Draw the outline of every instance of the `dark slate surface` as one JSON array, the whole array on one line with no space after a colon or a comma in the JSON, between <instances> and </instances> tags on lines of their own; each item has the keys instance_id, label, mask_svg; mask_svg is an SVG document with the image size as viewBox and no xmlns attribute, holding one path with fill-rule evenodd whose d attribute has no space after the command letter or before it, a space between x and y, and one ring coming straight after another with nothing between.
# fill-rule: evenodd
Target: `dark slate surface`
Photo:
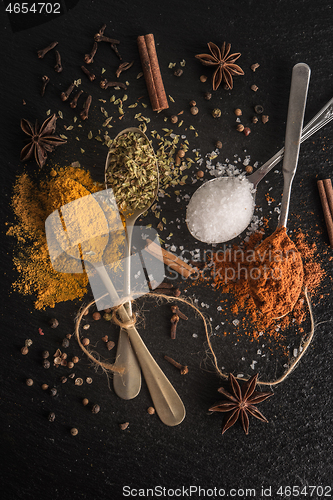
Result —
<instances>
[{"instance_id":1,"label":"dark slate surface","mask_svg":"<svg viewBox=\"0 0 333 500\"><path fill-rule=\"evenodd\" d=\"M191 318L173 343L169 338L169 310L167 306L146 305L146 324L142 334L149 348L178 391L186 406L187 416L181 425L170 429L145 411L151 402L145 383L136 400L122 401L109 389L105 375L94 372L84 357L75 370L77 376L93 376L94 383L77 388L72 382L62 385L58 379L67 370L51 368L46 374L41 365L41 352L46 349L53 353L65 335L73 332L73 321L81 302L59 304L54 310L35 311L32 297L21 297L9 290L16 277L12 264L13 241L4 236L7 226L3 225L1 260L3 271L1 393L1 487L3 500L51 498L58 499L98 499L122 498L126 484L133 489L162 487L169 488L203 487L215 498L214 487L238 498L247 498L245 489L254 488L251 498L263 498L262 487L266 488L266 498L289 498L287 489L278 494L278 486L304 486L302 498L310 498L310 485L332 486L332 338L331 265L327 256L321 259L328 275L323 287L324 299L315 303L314 311L317 328L313 343L297 369L260 408L270 422L266 425L251 417L249 436L237 424L222 437L220 415L208 415L207 409L216 399L216 389L222 384L209 365L201 364L205 356L204 332L199 320L187 309ZM223 141L221 159L247 155L262 164L283 146L291 71L296 62L307 62L312 70L305 121L309 120L332 96L332 6L329 0L232 2L220 1L98 1L60 2L62 14L52 18L5 14L4 1L1 6L1 207L3 224L13 220L10 201L15 176L24 170L18 158L24 139L19 126L20 118L43 121L46 110L64 112L64 123L70 124L74 113L58 97L73 79L82 78L82 88L94 96L90 121L83 124L80 145L74 139L51 155L46 169L55 164L65 165L76 159L102 181L106 149L98 143L85 139L90 129L96 133L102 122L98 99L111 95L85 79L80 69L84 54L90 50L93 36L103 23L107 24L106 33L121 40L121 51L125 60L135 60L133 68L119 78L132 82L127 93L133 102L139 97L148 102L144 81L135 77L141 70L136 45L136 36L154 32L166 91L176 102L158 117L148 109L143 112L152 119L150 129L164 127L163 117L184 110L184 123L195 125L199 138L186 131L192 147L201 148L202 154L212 151L217 138ZM303 145L291 203L290 229L301 227L318 246L319 254L327 251L328 243L315 179L330 176L332 167L332 128L330 124ZM194 58L195 54L205 52L208 40L221 44L225 40L231 42L233 50L242 52L239 62L246 76L236 78L233 92L218 90L211 101L204 101L203 94L210 86L199 81L200 74L210 74ZM250 366L258 346L238 337L239 343L218 344L219 362L235 373L244 370L251 374ZM248 138L235 132L234 108L242 107L244 120L250 123L254 105L260 102L271 119L265 126L257 124ZM271 194L278 200L282 187L282 175L271 173L258 190L257 203L270 218L270 229L276 226L277 213L271 215L264 196L272 185ZM54 52L38 61L36 51L57 39L65 70L59 75L54 72ZM93 69L107 68L106 77L111 78L117 65L116 56L105 45L100 51ZM264 378L280 373L286 361L274 347L270 363L257 365ZM190 249L205 248L189 236L182 221L182 230L173 230L172 244ZM212 304L208 313L215 323L221 320L216 309L217 296L200 287L194 291L200 302ZM164 208L168 221L178 217L183 221L187 204L172 197ZM165 353L189 364L190 373L183 378L162 359ZM186 59L183 77L176 79L167 65ZM84 395L101 406L101 413L94 415L80 403ZM109 133L116 133L126 126L134 125L129 112ZM39 388L44 381L59 388L54 399ZM40 83L43 73L51 78L44 100L40 96ZM28 356L22 357L19 350L27 337L34 340ZM188 103L192 98L198 102L200 114L191 118ZM199 493L193 490L174 491L182 497L199 498ZM54 315L59 319L60 327L52 331L46 322ZM211 109L218 106L223 110L221 120L211 118ZM78 346L72 341L68 353L80 355ZM70 437L69 430L74 425L81 431L76 438ZM51 410L56 413L56 422L50 423L46 417ZM127 431L119 431L119 423L130 421ZM32 161L27 166L31 172L41 175ZM300 338L288 338L286 342L296 347ZM255 61L261 64L255 74L249 68ZM24 385L27 377L34 378L33 388ZM256 94L249 89L252 82L260 87ZM314 490L312 498L322 498L321 490ZM44 328L45 336L38 335L38 327ZM192 193L196 186L188 185L188 194ZM109 328L105 324L100 326L102 332ZM166 499L173 492L164 491ZM87 151L82 157L79 147ZM188 284L180 283L184 292ZM155 499L161 490L155 490Z\"/></svg>"}]
</instances>

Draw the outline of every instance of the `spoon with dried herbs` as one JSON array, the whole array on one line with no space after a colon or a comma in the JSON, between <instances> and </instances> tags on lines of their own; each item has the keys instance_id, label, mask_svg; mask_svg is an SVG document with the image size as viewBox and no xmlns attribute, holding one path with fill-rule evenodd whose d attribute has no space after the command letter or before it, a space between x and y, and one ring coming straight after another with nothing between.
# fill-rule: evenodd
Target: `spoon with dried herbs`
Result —
<instances>
[{"instance_id":1,"label":"spoon with dried herbs","mask_svg":"<svg viewBox=\"0 0 333 500\"><path fill-rule=\"evenodd\" d=\"M62 252L79 261L83 260L85 264L90 264L94 268L110 296L112 303L119 304L117 312L121 322L126 325L126 331L128 335L142 369L156 412L163 423L169 426L175 426L182 422L185 416L185 408L179 396L148 350L132 321L128 312L122 303L105 267L103 261L103 255L109 239L109 230L108 223L103 210L93 195L79 185L74 189L82 195L78 199L63 206L60 210L56 210L46 219L46 234L49 249L54 248L54 239Z\"/></svg>"},{"instance_id":2,"label":"spoon with dried herbs","mask_svg":"<svg viewBox=\"0 0 333 500\"><path fill-rule=\"evenodd\" d=\"M130 258L133 229L137 218L148 210L156 198L159 184L158 163L153 149L147 136L138 128L132 127L124 130L117 135L110 147L106 162L105 173L105 182L107 187L111 187L115 196L119 210L125 223L126 234L125 257L124 263L125 269L124 296L131 296L130 270L131 262ZM114 390L118 396L124 399L132 399L139 393L141 386L141 375L139 366L130 344L126 330L121 328L118 341L116 363L126 368L123 374L115 373L113 379ZM125 306L129 316L133 314L130 300Z\"/></svg>"},{"instance_id":3,"label":"spoon with dried herbs","mask_svg":"<svg viewBox=\"0 0 333 500\"><path fill-rule=\"evenodd\" d=\"M301 256L294 244L287 234L286 230L290 200L292 183L296 172L299 154L301 134L310 76L310 68L304 63L295 64L293 69L287 119L283 168L284 184L281 210L277 228L274 233L263 241L255 251L255 258L251 263L249 274L249 284L252 297L254 301L264 314L279 318L292 311L301 291L303 283L303 266Z\"/></svg>"},{"instance_id":4,"label":"spoon with dried herbs","mask_svg":"<svg viewBox=\"0 0 333 500\"><path fill-rule=\"evenodd\" d=\"M250 224L255 207L255 197L257 188L260 181L280 162L284 155L284 147L269 160L252 174L248 176L243 175L236 177L218 177L203 184L194 192L187 208L186 220L189 231L198 240L208 243L222 243L228 241L242 233ZM333 119L333 97L314 117L303 129L300 142L304 141Z\"/></svg>"}]
</instances>

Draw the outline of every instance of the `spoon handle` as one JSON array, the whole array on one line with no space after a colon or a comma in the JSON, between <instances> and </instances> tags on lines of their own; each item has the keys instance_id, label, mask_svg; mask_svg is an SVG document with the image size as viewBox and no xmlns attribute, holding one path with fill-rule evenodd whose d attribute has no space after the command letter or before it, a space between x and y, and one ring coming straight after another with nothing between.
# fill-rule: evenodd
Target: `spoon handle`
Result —
<instances>
[{"instance_id":1,"label":"spoon handle","mask_svg":"<svg viewBox=\"0 0 333 500\"><path fill-rule=\"evenodd\" d=\"M123 328L120 328L118 341L117 345L116 362L117 365L125 367L125 372L122 374L115 372L113 378L113 387L118 397L127 400L135 398L141 390L141 372L139 363L131 345L127 331ZM124 291L125 295L130 296L131 290L130 276L131 266L131 259L130 259L133 224L127 224L126 228L127 234L126 251L124 263L125 267L125 276ZM132 314L131 301L125 304L125 309L130 317Z\"/></svg>"},{"instance_id":2,"label":"spoon handle","mask_svg":"<svg viewBox=\"0 0 333 500\"><path fill-rule=\"evenodd\" d=\"M303 128L301 138L301 143L308 139L310 137L316 132L328 123L333 119L333 97L327 103L310 121L307 125ZM269 172L282 160L284 153L284 148L281 148L274 156L252 174L247 177L250 182L254 185L254 188L256 188L258 184L266 175Z\"/></svg>"},{"instance_id":3,"label":"spoon handle","mask_svg":"<svg viewBox=\"0 0 333 500\"><path fill-rule=\"evenodd\" d=\"M282 201L278 227L286 227L288 217L291 191L292 182L296 172L298 161L301 135L307 97L308 88L310 76L310 70L309 66L303 63L299 63L294 66L292 73L292 77L289 101L286 130L285 143L285 149L283 163L283 168L284 184Z\"/></svg>"},{"instance_id":4,"label":"spoon handle","mask_svg":"<svg viewBox=\"0 0 333 500\"><path fill-rule=\"evenodd\" d=\"M178 394L168 379L158 365L150 353L140 336L134 325L126 329L131 343L141 367L144 376L156 411L159 417L164 424L170 426L174 426L179 424L183 421L186 412L183 403ZM112 300L116 303L119 298L114 286L107 273L102 263L92 263L110 295ZM123 322L130 322L130 317L122 304L118 310L118 314Z\"/></svg>"}]
</instances>

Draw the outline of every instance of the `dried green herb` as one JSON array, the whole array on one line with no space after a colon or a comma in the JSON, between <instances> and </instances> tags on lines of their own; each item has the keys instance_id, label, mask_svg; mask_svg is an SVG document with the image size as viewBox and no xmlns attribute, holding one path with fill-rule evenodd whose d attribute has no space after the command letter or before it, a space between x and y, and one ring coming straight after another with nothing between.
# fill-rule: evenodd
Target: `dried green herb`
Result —
<instances>
[{"instance_id":1,"label":"dried green herb","mask_svg":"<svg viewBox=\"0 0 333 500\"><path fill-rule=\"evenodd\" d=\"M156 157L149 141L143 136L134 132L129 132L119 136L112 144L109 150L109 162L106 173L106 178L107 182L112 188L120 210L127 211L143 210L154 198L158 183L158 172L156 166Z\"/></svg>"}]
</instances>

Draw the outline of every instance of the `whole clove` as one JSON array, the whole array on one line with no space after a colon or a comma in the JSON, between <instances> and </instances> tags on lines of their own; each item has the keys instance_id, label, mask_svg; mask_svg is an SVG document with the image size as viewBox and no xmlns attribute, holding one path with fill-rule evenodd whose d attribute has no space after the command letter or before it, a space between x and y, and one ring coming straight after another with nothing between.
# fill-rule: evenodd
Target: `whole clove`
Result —
<instances>
[{"instance_id":1,"label":"whole clove","mask_svg":"<svg viewBox=\"0 0 333 500\"><path fill-rule=\"evenodd\" d=\"M37 52L38 58L42 59L46 54L48 52L54 48L58 43L56 40L49 45L43 49Z\"/></svg>"},{"instance_id":2,"label":"whole clove","mask_svg":"<svg viewBox=\"0 0 333 500\"><path fill-rule=\"evenodd\" d=\"M98 33L100 35L104 35L105 30L106 28L106 24L104 23L100 29Z\"/></svg>"},{"instance_id":3,"label":"whole clove","mask_svg":"<svg viewBox=\"0 0 333 500\"><path fill-rule=\"evenodd\" d=\"M120 63L120 64L117 70L116 71L116 77L119 78L120 74L124 71L128 70L134 63L134 61L133 61L129 63L128 62L124 62Z\"/></svg>"},{"instance_id":4,"label":"whole clove","mask_svg":"<svg viewBox=\"0 0 333 500\"><path fill-rule=\"evenodd\" d=\"M111 48L115 53L119 59L121 61L122 61L122 57L118 50L117 45L113 43L111 43Z\"/></svg>"},{"instance_id":5,"label":"whole clove","mask_svg":"<svg viewBox=\"0 0 333 500\"><path fill-rule=\"evenodd\" d=\"M164 358L165 359L171 364L180 370L181 375L184 375L188 373L188 366L181 365L181 364L174 360L170 357L165 355Z\"/></svg>"},{"instance_id":6,"label":"whole clove","mask_svg":"<svg viewBox=\"0 0 333 500\"><path fill-rule=\"evenodd\" d=\"M79 97L82 95L83 91L84 90L79 90L76 94L73 99L70 103L70 107L74 109L75 108L76 108Z\"/></svg>"},{"instance_id":7,"label":"whole clove","mask_svg":"<svg viewBox=\"0 0 333 500\"><path fill-rule=\"evenodd\" d=\"M90 53L85 55L84 59L86 64L90 64L94 62L94 57L97 51L97 49L98 45L96 41L95 41L93 45L93 47Z\"/></svg>"},{"instance_id":8,"label":"whole clove","mask_svg":"<svg viewBox=\"0 0 333 500\"><path fill-rule=\"evenodd\" d=\"M178 315L180 319L187 320L188 320L188 318L185 314L180 311L178 306L176 305L172 305L171 308L172 313Z\"/></svg>"},{"instance_id":9,"label":"whole clove","mask_svg":"<svg viewBox=\"0 0 333 500\"><path fill-rule=\"evenodd\" d=\"M111 44L118 44L121 42L118 40L107 37L100 33L96 33L98 34L95 34L94 39L97 42L107 42Z\"/></svg>"},{"instance_id":10,"label":"whole clove","mask_svg":"<svg viewBox=\"0 0 333 500\"><path fill-rule=\"evenodd\" d=\"M57 73L59 73L63 71L63 69L61 61L61 57L59 51L56 50L55 52L56 56L56 66L55 64L54 68Z\"/></svg>"},{"instance_id":11,"label":"whole clove","mask_svg":"<svg viewBox=\"0 0 333 500\"><path fill-rule=\"evenodd\" d=\"M107 79L100 81L100 86L102 89L106 89L109 87L119 87L124 89L125 91L127 88L127 86L121 82L113 81L108 81Z\"/></svg>"},{"instance_id":12,"label":"whole clove","mask_svg":"<svg viewBox=\"0 0 333 500\"><path fill-rule=\"evenodd\" d=\"M42 83L41 94L42 98L44 96L46 87L50 80L48 76L46 75L45 74L42 78Z\"/></svg>"},{"instance_id":13,"label":"whole clove","mask_svg":"<svg viewBox=\"0 0 333 500\"><path fill-rule=\"evenodd\" d=\"M89 110L92 100L92 96L90 95L89 94L83 106L83 109L80 114L81 119L84 120L88 119Z\"/></svg>"},{"instance_id":14,"label":"whole clove","mask_svg":"<svg viewBox=\"0 0 333 500\"><path fill-rule=\"evenodd\" d=\"M176 333L177 325L179 321L179 316L176 314L174 314L171 318L171 339L175 339L176 337Z\"/></svg>"},{"instance_id":15,"label":"whole clove","mask_svg":"<svg viewBox=\"0 0 333 500\"><path fill-rule=\"evenodd\" d=\"M91 73L88 69L83 66L81 66L82 71L85 73L91 82L96 78L95 74Z\"/></svg>"}]
</instances>

